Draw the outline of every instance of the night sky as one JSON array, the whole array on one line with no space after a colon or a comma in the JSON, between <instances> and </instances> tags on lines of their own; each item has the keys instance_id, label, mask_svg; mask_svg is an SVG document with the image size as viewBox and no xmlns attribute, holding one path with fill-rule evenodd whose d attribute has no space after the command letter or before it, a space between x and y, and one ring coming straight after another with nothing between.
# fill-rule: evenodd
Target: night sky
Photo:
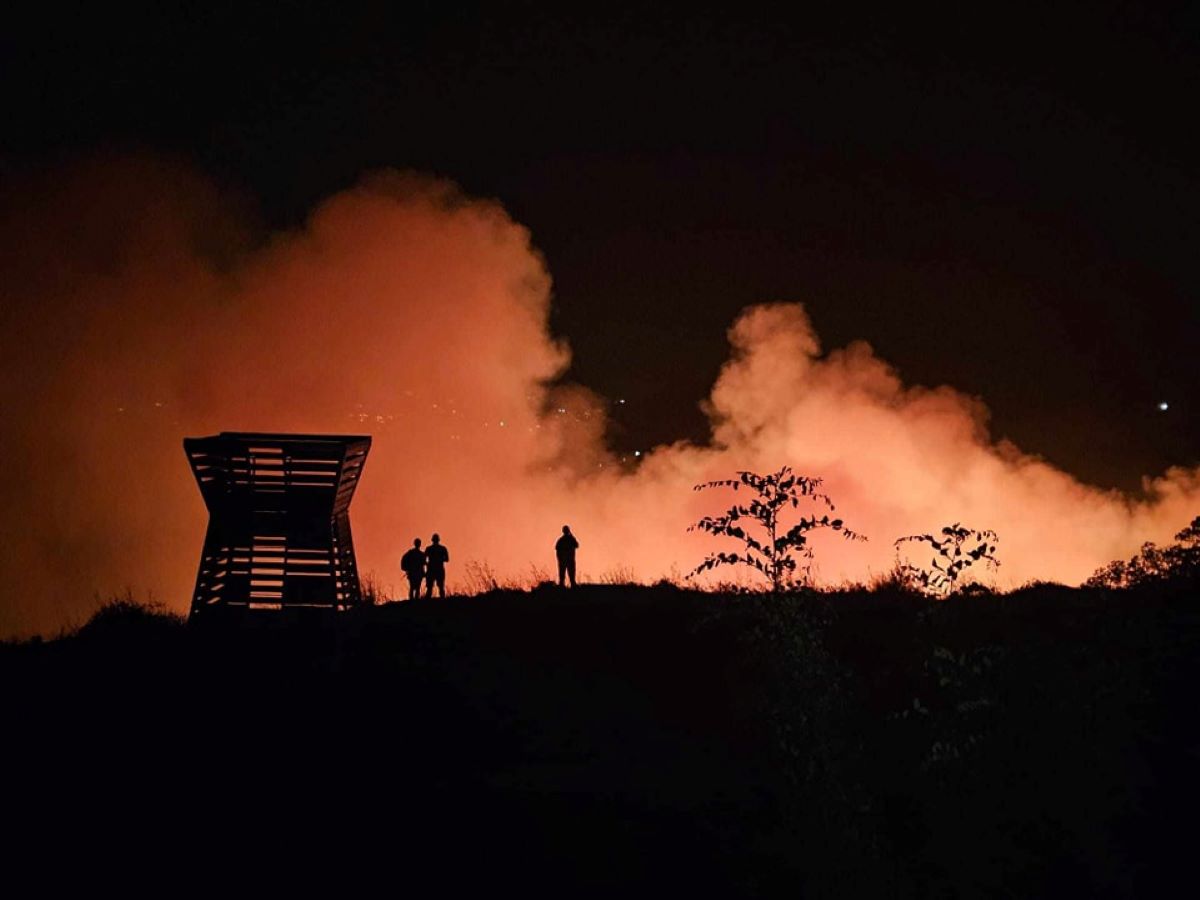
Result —
<instances>
[{"instance_id":1,"label":"night sky","mask_svg":"<svg viewBox=\"0 0 1200 900\"><path fill-rule=\"evenodd\" d=\"M497 198L532 234L556 282L553 327L575 351L570 377L615 400L612 444L628 450L708 433L699 405L729 352L724 330L749 303L803 301L827 348L865 339L910 382L954 385L991 407L993 432L1097 485L1137 488L1143 475L1200 462L1197 273L1200 143L1193 118L1200 89L1200 7L1152 15L1132 5L1059 13L961 7L953 14L887 18L869 14L817 21L769 13L738 19L695 11L553 14L518 5L486 10L433 3L349 13L335 6L247 11L242 4L168 4L134 13L106 4L80 10L42 5L0 32L5 108L0 164L6 186L18 184L33 170L97 153L137 151L177 157L243 198L266 229L297 224L317 201L379 167L409 168L454 179L471 195Z\"/></svg>"}]
</instances>

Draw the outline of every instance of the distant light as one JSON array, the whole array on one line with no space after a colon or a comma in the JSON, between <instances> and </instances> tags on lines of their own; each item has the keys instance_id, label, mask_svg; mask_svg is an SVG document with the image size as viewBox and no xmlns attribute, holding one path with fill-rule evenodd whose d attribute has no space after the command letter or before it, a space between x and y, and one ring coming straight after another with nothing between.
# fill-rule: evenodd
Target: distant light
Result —
<instances>
[{"instance_id":1,"label":"distant light","mask_svg":"<svg viewBox=\"0 0 1200 900\"><path fill-rule=\"evenodd\" d=\"M626 399L618 399L617 403L623 405L626 403Z\"/></svg>"},{"instance_id":2,"label":"distant light","mask_svg":"<svg viewBox=\"0 0 1200 900\"><path fill-rule=\"evenodd\" d=\"M635 457L639 457L641 456L641 452L642 451L638 450L633 452Z\"/></svg>"},{"instance_id":3,"label":"distant light","mask_svg":"<svg viewBox=\"0 0 1200 900\"><path fill-rule=\"evenodd\" d=\"M1158 411L1164 412L1169 409L1169 405L1166 401L1162 401L1157 404Z\"/></svg>"},{"instance_id":4,"label":"distant light","mask_svg":"<svg viewBox=\"0 0 1200 900\"><path fill-rule=\"evenodd\" d=\"M499 423L500 427L506 427L506 422L503 420L502 419Z\"/></svg>"}]
</instances>

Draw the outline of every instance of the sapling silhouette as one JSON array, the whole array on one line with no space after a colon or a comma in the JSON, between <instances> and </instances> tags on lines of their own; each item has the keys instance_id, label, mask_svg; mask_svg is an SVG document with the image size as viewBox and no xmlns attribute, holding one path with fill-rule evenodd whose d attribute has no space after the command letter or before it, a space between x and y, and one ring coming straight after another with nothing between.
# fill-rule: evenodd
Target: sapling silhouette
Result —
<instances>
[{"instance_id":1,"label":"sapling silhouette","mask_svg":"<svg viewBox=\"0 0 1200 900\"><path fill-rule=\"evenodd\" d=\"M999 560L994 556L998 535L993 530L977 530L966 527L957 522L941 529L941 540L928 533L898 538L894 543L895 548L906 542L928 543L937 554L932 559L928 568L905 563L899 565L899 570L907 582L928 593L948 595L959 589L959 580L966 570L981 560L990 568L999 567Z\"/></svg>"},{"instance_id":2,"label":"sapling silhouette","mask_svg":"<svg viewBox=\"0 0 1200 900\"><path fill-rule=\"evenodd\" d=\"M804 559L801 582L809 583L814 555L808 540L810 531L827 528L840 532L847 540L867 540L863 536L845 527L841 519L830 519L829 515L801 517L795 524L781 533L780 513L789 508L798 508L801 500L815 502L834 512L835 507L828 495L818 490L823 482L820 478L795 475L787 466L772 474L762 475L748 471L738 471L738 478L713 481L693 486L696 491L727 486L736 491L746 486L755 496L746 504L733 504L722 516L706 516L690 527L689 531L699 529L714 535L733 538L744 543L745 553L712 553L690 573L691 577L724 565L746 565L763 574L775 592L795 581L795 574L800 567L797 558Z\"/></svg>"}]
</instances>

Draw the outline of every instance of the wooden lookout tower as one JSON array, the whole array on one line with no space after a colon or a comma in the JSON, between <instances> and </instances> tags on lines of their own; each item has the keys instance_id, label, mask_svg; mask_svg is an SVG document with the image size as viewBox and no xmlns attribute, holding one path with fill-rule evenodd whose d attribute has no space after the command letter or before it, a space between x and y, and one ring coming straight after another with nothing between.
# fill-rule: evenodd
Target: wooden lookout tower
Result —
<instances>
[{"instance_id":1,"label":"wooden lookout tower","mask_svg":"<svg viewBox=\"0 0 1200 900\"><path fill-rule=\"evenodd\" d=\"M220 609L350 608L361 601L360 585L349 520L349 506L371 444L370 436L314 435L223 432L213 436L184 439L184 447L210 515L191 607L193 620Z\"/></svg>"}]
</instances>

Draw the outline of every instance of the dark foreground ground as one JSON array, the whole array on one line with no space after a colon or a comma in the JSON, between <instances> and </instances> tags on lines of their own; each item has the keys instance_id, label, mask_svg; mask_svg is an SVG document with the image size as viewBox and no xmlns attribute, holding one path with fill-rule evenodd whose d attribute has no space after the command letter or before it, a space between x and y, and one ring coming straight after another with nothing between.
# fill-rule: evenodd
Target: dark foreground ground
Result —
<instances>
[{"instance_id":1,"label":"dark foreground ground","mask_svg":"<svg viewBox=\"0 0 1200 900\"><path fill-rule=\"evenodd\" d=\"M5 756L6 870L27 869L51 885L74 879L120 889L373 893L486 891L521 896L672 892L809 896L1147 896L1191 891L1200 780L1200 725L1196 715L1200 667L1200 604L1192 589L1122 592L1034 588L1004 597L970 596L939 604L893 593L777 597L698 594L663 588L595 587L387 605L321 622L286 622L272 614L234 628L187 628L168 617L115 607L73 636L52 642L0 646Z\"/></svg>"}]
</instances>

